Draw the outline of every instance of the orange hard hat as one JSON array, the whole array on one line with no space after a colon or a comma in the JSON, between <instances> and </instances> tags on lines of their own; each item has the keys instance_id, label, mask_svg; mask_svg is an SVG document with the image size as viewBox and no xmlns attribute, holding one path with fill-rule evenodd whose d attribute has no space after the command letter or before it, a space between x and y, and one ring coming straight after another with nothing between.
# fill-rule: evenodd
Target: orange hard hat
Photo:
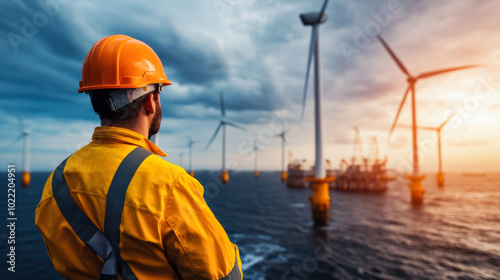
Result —
<instances>
[{"instance_id":1,"label":"orange hard hat","mask_svg":"<svg viewBox=\"0 0 500 280\"><path fill-rule=\"evenodd\" d=\"M172 85L166 75L161 61L153 49L141 41L135 39L125 35L112 35L101 39L95 43L85 58L82 67L82 79L79 83L79 87L78 92L100 89L139 88L151 84L163 84L163 86Z\"/></svg>"}]
</instances>

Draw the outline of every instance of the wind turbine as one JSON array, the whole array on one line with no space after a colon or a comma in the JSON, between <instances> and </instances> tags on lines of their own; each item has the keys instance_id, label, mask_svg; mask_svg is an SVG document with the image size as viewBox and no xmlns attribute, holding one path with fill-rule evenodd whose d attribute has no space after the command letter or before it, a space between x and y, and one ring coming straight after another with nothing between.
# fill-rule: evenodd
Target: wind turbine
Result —
<instances>
[{"instance_id":1,"label":"wind turbine","mask_svg":"<svg viewBox=\"0 0 500 280\"><path fill-rule=\"evenodd\" d=\"M437 132L438 146L438 158L439 168L437 176L437 182L439 187L443 187L444 185L444 174L442 171L442 164L441 143L441 131L444 126L449 122L454 115L455 114L451 114L438 128L434 127L420 126L416 127L419 129L435 131ZM408 127L412 127L408 125L403 125L401 126Z\"/></svg>"},{"instance_id":2,"label":"wind turbine","mask_svg":"<svg viewBox=\"0 0 500 280\"><path fill-rule=\"evenodd\" d=\"M192 147L195 142L188 136L187 135L188 140L189 156L189 174L193 177L194 177L193 160L193 156Z\"/></svg>"},{"instance_id":3,"label":"wind turbine","mask_svg":"<svg viewBox=\"0 0 500 280\"><path fill-rule=\"evenodd\" d=\"M283 140L281 141L282 147L282 161L281 178L281 182L285 182L287 178L287 172L285 169L285 146L286 140L285 136L288 132L288 130L285 130L284 126L280 134L276 135L276 137L279 137Z\"/></svg>"},{"instance_id":4,"label":"wind turbine","mask_svg":"<svg viewBox=\"0 0 500 280\"><path fill-rule=\"evenodd\" d=\"M302 109L302 115L303 117L305 105L308 85L308 81L311 62L311 59L314 53L314 76L315 122L315 168L314 177L309 179L313 190L313 194L310 198L314 220L316 225L326 225L329 217L330 207L329 182L333 179L326 176L326 172L324 165L322 145L321 101L322 97L320 77L319 34L319 25L325 22L327 19L325 12L328 0L325 1L320 12L315 12L300 14L300 19L305 26L312 26L312 33L309 51L304 90Z\"/></svg>"},{"instance_id":5,"label":"wind turbine","mask_svg":"<svg viewBox=\"0 0 500 280\"><path fill-rule=\"evenodd\" d=\"M12 143L4 147L9 147L15 144L20 140L23 139L23 157L21 179L21 183L23 187L28 187L31 181L30 164L30 131L24 129L23 121L19 116L18 118L20 129L20 133L16 139Z\"/></svg>"},{"instance_id":6,"label":"wind turbine","mask_svg":"<svg viewBox=\"0 0 500 280\"><path fill-rule=\"evenodd\" d=\"M258 167L258 152L259 148L257 144L257 141L255 141L254 144L254 149L253 147L255 157L254 160L254 177L256 177L256 179L259 175Z\"/></svg>"},{"instance_id":7,"label":"wind turbine","mask_svg":"<svg viewBox=\"0 0 500 280\"><path fill-rule=\"evenodd\" d=\"M404 95L393 124L390 131L389 139L395 127L400 113L409 92L411 91L412 101L412 125L413 147L413 174L406 177L411 180L410 188L411 190L411 201L415 204L422 204L425 191L422 186L422 181L424 176L420 175L419 170L418 148L417 143L417 124L416 115L415 92L415 85L418 80L450 72L476 67L478 65L470 65L425 72L415 76L411 75L410 73L384 40L380 35L377 37L391 57L396 63L400 69L407 77L408 86Z\"/></svg>"},{"instance_id":8,"label":"wind turbine","mask_svg":"<svg viewBox=\"0 0 500 280\"><path fill-rule=\"evenodd\" d=\"M226 148L226 125L232 126L241 130L245 130L244 128L234 123L227 120L225 114L225 109L222 90L220 95L221 113L221 118L220 122L213 135L206 147L205 150L207 150L217 135L222 126L222 165L221 180L223 184L227 184L229 181L229 174L226 168L225 162Z\"/></svg>"}]
</instances>

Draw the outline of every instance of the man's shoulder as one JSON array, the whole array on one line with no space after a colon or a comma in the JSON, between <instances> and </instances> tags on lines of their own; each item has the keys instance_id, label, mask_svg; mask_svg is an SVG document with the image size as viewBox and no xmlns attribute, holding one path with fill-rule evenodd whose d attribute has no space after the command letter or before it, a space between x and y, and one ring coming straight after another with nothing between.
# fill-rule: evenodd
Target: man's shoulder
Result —
<instances>
[{"instance_id":1,"label":"man's shoulder","mask_svg":"<svg viewBox=\"0 0 500 280\"><path fill-rule=\"evenodd\" d=\"M143 163L143 167L145 171L153 171L156 176L161 176L165 178L168 177L174 180L180 177L188 176L188 175L184 168L169 162L161 157L155 154L153 154L146 159Z\"/></svg>"},{"instance_id":2,"label":"man's shoulder","mask_svg":"<svg viewBox=\"0 0 500 280\"><path fill-rule=\"evenodd\" d=\"M168 161L158 155L154 154L153 154L147 158L144 162L144 163L155 167L160 168L163 170L167 170L177 172L185 171L183 168Z\"/></svg>"}]
</instances>

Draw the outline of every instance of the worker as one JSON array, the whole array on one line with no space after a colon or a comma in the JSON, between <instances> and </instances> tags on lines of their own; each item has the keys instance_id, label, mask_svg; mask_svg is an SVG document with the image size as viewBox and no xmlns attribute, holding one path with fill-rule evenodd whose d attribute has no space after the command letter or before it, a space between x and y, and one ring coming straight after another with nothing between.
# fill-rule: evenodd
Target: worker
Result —
<instances>
[{"instance_id":1,"label":"worker","mask_svg":"<svg viewBox=\"0 0 500 280\"><path fill-rule=\"evenodd\" d=\"M207 205L203 197L203 186L183 169L162 159L167 155L148 139L159 131L161 118L160 91L171 83L165 74L162 63L156 53L145 43L124 35L114 35L100 39L95 43L83 61L82 78L78 92L88 92L94 111L100 116L101 126L95 128L91 142L71 155L54 170L46 182L41 199L36 209L35 223L42 235L49 256L56 270L68 279L243 279L240 256L237 246L231 243L225 231Z\"/></svg>"}]
</instances>

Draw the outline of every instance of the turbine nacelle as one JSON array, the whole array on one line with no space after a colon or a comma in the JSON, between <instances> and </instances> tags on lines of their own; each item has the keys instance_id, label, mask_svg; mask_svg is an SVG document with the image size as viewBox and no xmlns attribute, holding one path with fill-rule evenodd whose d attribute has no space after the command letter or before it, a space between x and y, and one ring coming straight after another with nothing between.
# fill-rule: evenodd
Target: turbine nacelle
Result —
<instances>
[{"instance_id":1,"label":"turbine nacelle","mask_svg":"<svg viewBox=\"0 0 500 280\"><path fill-rule=\"evenodd\" d=\"M312 12L308 13L300 14L300 18L303 24L307 26L308 25L314 25L321 24L327 21L328 17L326 14L319 12ZM321 15L321 19L320 17Z\"/></svg>"},{"instance_id":2,"label":"turbine nacelle","mask_svg":"<svg viewBox=\"0 0 500 280\"><path fill-rule=\"evenodd\" d=\"M418 80L418 78L412 76L408 76L407 81L409 84L413 84L414 85Z\"/></svg>"}]
</instances>

